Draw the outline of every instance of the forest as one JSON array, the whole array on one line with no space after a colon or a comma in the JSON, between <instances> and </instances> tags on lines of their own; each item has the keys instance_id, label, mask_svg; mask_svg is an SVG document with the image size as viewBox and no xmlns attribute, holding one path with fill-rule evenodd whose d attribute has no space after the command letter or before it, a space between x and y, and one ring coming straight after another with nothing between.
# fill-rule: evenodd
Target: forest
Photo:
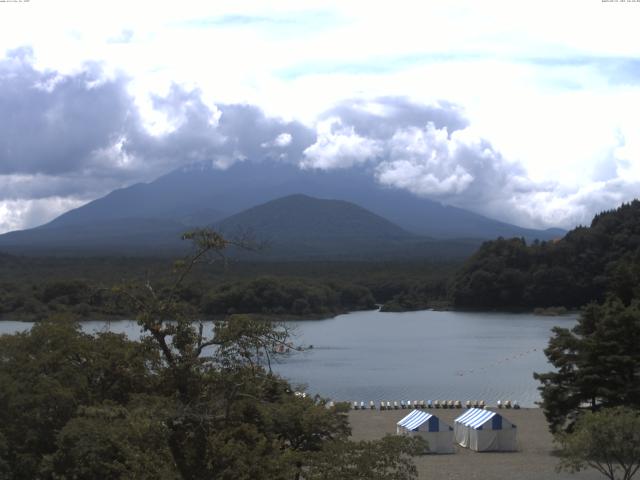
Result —
<instances>
[{"instance_id":1,"label":"forest","mask_svg":"<svg viewBox=\"0 0 640 480\"><path fill-rule=\"evenodd\" d=\"M557 241L535 241L529 244L522 238L500 239L484 243L467 262L423 260L409 261L301 261L240 261L220 262L196 269L178 294L205 318L214 318L232 313L263 314L275 316L290 315L305 318L322 318L353 310L372 309L381 304L382 311L405 311L432 308L527 310L554 307L577 309L591 302L602 302L609 296L619 297L626 305L640 293L640 201L634 201L617 209L597 214L589 227L579 226ZM63 257L27 257L1 254L0 262L0 318L35 321L50 314L69 313L79 319L132 318L132 313L114 295L113 288L126 280L143 281L152 277L162 292L173 272L173 263L169 258L109 257L67 258Z\"/></svg>"},{"instance_id":2,"label":"forest","mask_svg":"<svg viewBox=\"0 0 640 480\"><path fill-rule=\"evenodd\" d=\"M181 288L180 297L199 311L202 318L214 318L231 313L265 314L273 316L292 315L305 318L322 318L349 311L376 308L376 304L384 305L384 310L413 310L438 305L446 301L448 280L459 266L457 262L402 261L386 262L236 262L230 261L198 266ZM168 258L106 258L25 257L0 254L0 318L13 320L36 321L51 314L70 314L79 319L132 318L133 314L114 294L114 287L126 281L145 281L152 277L160 292L171 282L174 261Z\"/></svg>"},{"instance_id":3,"label":"forest","mask_svg":"<svg viewBox=\"0 0 640 480\"><path fill-rule=\"evenodd\" d=\"M601 303L609 296L617 297L627 304L640 295L640 201L635 200L614 210L603 212L595 216L589 227L580 226L571 231L563 238L553 242L534 242L528 246L523 239L500 239L484 243L456 274L451 281L448 294L452 304L459 308L490 309L532 309L538 307L554 307L578 308L593 302Z\"/></svg>"}]
</instances>

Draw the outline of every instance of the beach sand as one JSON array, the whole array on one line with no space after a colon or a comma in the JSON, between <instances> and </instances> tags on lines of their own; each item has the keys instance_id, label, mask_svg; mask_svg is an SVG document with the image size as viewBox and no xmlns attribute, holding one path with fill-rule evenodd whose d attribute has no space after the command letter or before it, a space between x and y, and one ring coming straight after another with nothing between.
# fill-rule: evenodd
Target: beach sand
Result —
<instances>
[{"instance_id":1,"label":"beach sand","mask_svg":"<svg viewBox=\"0 0 640 480\"><path fill-rule=\"evenodd\" d=\"M554 446L541 408L498 410L502 415L518 427L518 451L501 453L493 452L479 453L457 446L455 454L439 455L427 455L415 458L420 479L483 480L503 479L512 480L594 480L605 478L593 469L574 474L564 472L556 473L555 469L559 459L552 454ZM380 411L376 410L350 411L349 416L353 432L352 439L357 440L367 440L378 439L387 434L396 434L396 422L410 412L405 410ZM428 410L453 427L453 420L464 412L464 409L436 409Z\"/></svg>"}]
</instances>

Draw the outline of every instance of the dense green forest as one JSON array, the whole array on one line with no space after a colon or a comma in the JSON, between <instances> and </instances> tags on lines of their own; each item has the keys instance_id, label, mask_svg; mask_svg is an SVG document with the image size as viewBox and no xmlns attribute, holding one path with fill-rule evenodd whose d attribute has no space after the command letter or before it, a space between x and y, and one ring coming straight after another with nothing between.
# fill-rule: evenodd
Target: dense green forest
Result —
<instances>
[{"instance_id":1,"label":"dense green forest","mask_svg":"<svg viewBox=\"0 0 640 480\"><path fill-rule=\"evenodd\" d=\"M601 213L595 216L589 227L579 227L571 231L562 239L551 242L535 242L528 246L523 239L500 239L484 243L481 247L456 275L450 287L449 295L455 307L482 308L526 308L561 306L572 308L580 307L591 302L601 302L608 296L616 296L626 304L640 295L640 201L635 200L614 210Z\"/></svg>"},{"instance_id":2,"label":"dense green forest","mask_svg":"<svg viewBox=\"0 0 640 480\"><path fill-rule=\"evenodd\" d=\"M438 306L446 301L448 280L460 265L454 262L260 262L230 261L203 265L196 268L178 294L204 317L213 318L232 313L249 313L317 318L330 316L348 311L375 308L375 304L383 304L385 310L407 310ZM153 280L159 292L171 282L174 261L167 258L123 258L91 257L85 258L0 256L0 318L18 320L38 320L52 314L70 313L79 319L132 318L133 314L118 298L113 289L124 282Z\"/></svg>"}]
</instances>

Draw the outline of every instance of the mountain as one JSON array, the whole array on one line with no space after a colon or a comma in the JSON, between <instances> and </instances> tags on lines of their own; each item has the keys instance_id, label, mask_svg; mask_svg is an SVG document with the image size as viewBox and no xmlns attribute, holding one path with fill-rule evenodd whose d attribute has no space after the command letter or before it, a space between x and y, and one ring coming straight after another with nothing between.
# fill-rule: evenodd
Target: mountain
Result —
<instances>
[{"instance_id":1,"label":"mountain","mask_svg":"<svg viewBox=\"0 0 640 480\"><path fill-rule=\"evenodd\" d=\"M48 247L52 249L82 245L108 246L110 239L121 238L113 243L115 249L127 243L127 236L135 236L138 240L130 246L136 251L141 245L148 252L156 247L152 230L153 223L160 229L157 238L176 230L184 230L195 225L210 225L243 211L281 197L300 193L322 199L338 199L356 204L413 234L439 239L463 238L476 239L492 239L500 236L548 239L562 236L557 230L544 231L527 229L501 222L461 209L418 197L406 191L379 185L370 172L363 168L337 169L328 171L301 169L294 165L270 161L237 163L223 171L203 164L197 164L176 170L150 183L142 183L118 190L60 216L49 223L35 229L0 235L0 249L8 250ZM167 240L162 240L160 246L164 248L172 244Z\"/></svg>"},{"instance_id":2,"label":"mountain","mask_svg":"<svg viewBox=\"0 0 640 480\"><path fill-rule=\"evenodd\" d=\"M248 234L266 243L265 248L252 256L295 259L300 258L374 258L459 257L471 255L480 242L430 240L408 232L387 220L355 204L341 200L319 199L299 194L295 194L267 202L243 211L214 224L215 228L229 236ZM253 255L244 253L245 257Z\"/></svg>"},{"instance_id":3,"label":"mountain","mask_svg":"<svg viewBox=\"0 0 640 480\"><path fill-rule=\"evenodd\" d=\"M210 225L230 238L249 236L262 246L257 252L231 248L230 254L243 259L262 260L356 259L458 258L470 256L480 244L480 240L434 240L410 233L389 221L355 204L340 200L317 199L306 195L296 194L270 201L243 211ZM13 232L0 236L0 248L12 252L64 255L115 254L124 255L177 255L189 246L180 240L181 234L188 228L183 224L172 220L160 219L126 218L122 219L108 219L98 223L51 225L31 230Z\"/></svg>"},{"instance_id":4,"label":"mountain","mask_svg":"<svg viewBox=\"0 0 640 480\"><path fill-rule=\"evenodd\" d=\"M280 241L323 241L328 238L365 238L373 240L384 239L408 239L417 237L389 221L355 204L341 200L319 199L300 194L294 194L264 203L231 216L215 224L218 229L227 232L248 227L260 237Z\"/></svg>"},{"instance_id":5,"label":"mountain","mask_svg":"<svg viewBox=\"0 0 640 480\"><path fill-rule=\"evenodd\" d=\"M11 232L0 236L0 250L13 253L35 253L41 255L84 255L107 254L130 255L172 255L185 248L180 239L185 230L185 226L178 222L170 220L142 218L118 218L83 224L55 225L27 230Z\"/></svg>"}]
</instances>

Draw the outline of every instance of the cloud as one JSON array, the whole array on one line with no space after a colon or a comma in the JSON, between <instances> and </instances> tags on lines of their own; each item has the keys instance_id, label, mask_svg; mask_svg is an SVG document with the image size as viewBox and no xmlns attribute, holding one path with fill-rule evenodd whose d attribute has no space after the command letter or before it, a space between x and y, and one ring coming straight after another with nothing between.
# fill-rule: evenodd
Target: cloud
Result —
<instances>
[{"instance_id":1,"label":"cloud","mask_svg":"<svg viewBox=\"0 0 640 480\"><path fill-rule=\"evenodd\" d=\"M415 102L405 97L383 96L370 99L352 99L344 101L320 115L320 119L337 118L345 125L351 126L357 134L376 139L385 139L391 136L399 129L418 126L425 126L428 122L432 123L438 128L446 127L454 131L465 127L469 124L464 117L462 109L457 105L447 102L441 102L431 105Z\"/></svg>"},{"instance_id":2,"label":"cloud","mask_svg":"<svg viewBox=\"0 0 640 480\"><path fill-rule=\"evenodd\" d=\"M314 133L299 122L283 120L266 116L257 106L238 104L219 104L211 107L205 103L199 90L188 91L174 84L166 96L154 96L153 101L154 110L165 113L172 126L169 131L159 135L151 135L139 125L129 133L123 147L126 152L136 158L142 158L162 165L164 171L186 163L199 162L210 162L221 168L226 168L237 161L275 159L295 162L301 151L314 140Z\"/></svg>"},{"instance_id":3,"label":"cloud","mask_svg":"<svg viewBox=\"0 0 640 480\"><path fill-rule=\"evenodd\" d=\"M408 190L417 195L440 201L519 225L540 228L559 226L569 228L580 223L588 223L595 213L633 199L640 190L640 165L636 158L640 148L619 133L615 144L603 155L591 181L570 187L554 180L533 181L521 163L507 159L488 139L484 138L468 123L459 107L445 102L429 106L415 103L405 98L383 97L378 99L356 100L345 102L323 114L317 126L318 141L304 151L303 167L327 169L349 167L367 163L382 186Z\"/></svg>"},{"instance_id":4,"label":"cloud","mask_svg":"<svg viewBox=\"0 0 640 480\"><path fill-rule=\"evenodd\" d=\"M32 226L43 224L50 220L71 209L79 207L84 201L70 197L63 197L53 196L45 198L12 200L0 200L0 232L5 232L23 229L25 225Z\"/></svg>"},{"instance_id":5,"label":"cloud","mask_svg":"<svg viewBox=\"0 0 640 480\"><path fill-rule=\"evenodd\" d=\"M438 129L431 122L422 128L414 127L398 130L388 141L388 159L378 165L377 174L380 181L385 184L405 188L419 195L442 199L448 203L466 206L487 204L526 185L526 174L522 166L514 162L508 162L487 140L476 135L470 127L449 132L447 128Z\"/></svg>"},{"instance_id":6,"label":"cloud","mask_svg":"<svg viewBox=\"0 0 640 480\"><path fill-rule=\"evenodd\" d=\"M458 108L451 104L445 103L432 106L415 103L403 97L380 97L373 99L355 99L344 101L320 115L316 128L317 141L303 152L305 157L301 164L305 168L329 169L334 168L346 168L367 162L386 161L390 159L391 139L405 129L410 129L429 124L452 129L462 128L466 123Z\"/></svg>"},{"instance_id":7,"label":"cloud","mask_svg":"<svg viewBox=\"0 0 640 480\"><path fill-rule=\"evenodd\" d=\"M298 155L315 140L315 133L300 123L266 116L257 106L241 104L208 105L202 98L202 93L198 89L188 90L174 84L165 96L153 95L151 101L153 112L163 117L166 124L164 129L153 131L142 117L134 99L128 92L128 79L122 76L108 77L96 65L88 64L77 74L62 75L55 71L39 71L34 68L30 50L21 48L0 61L0 108L4 114L0 118L0 174L65 175L80 173L122 179L157 175L185 163L223 158L235 161L250 158L255 161L276 156L280 158Z\"/></svg>"},{"instance_id":8,"label":"cloud","mask_svg":"<svg viewBox=\"0 0 640 480\"><path fill-rule=\"evenodd\" d=\"M303 153L305 158L300 164L302 168L330 169L335 168L348 168L374 159L382 153L382 146L379 141L363 137L357 134L353 126L344 127L340 118L331 118L319 123L317 131L318 135L317 141L312 145L306 148Z\"/></svg>"},{"instance_id":9,"label":"cloud","mask_svg":"<svg viewBox=\"0 0 640 480\"><path fill-rule=\"evenodd\" d=\"M282 133L277 136L272 143L273 146L284 147L285 147L291 144L292 140L292 138L291 134L287 133Z\"/></svg>"},{"instance_id":10,"label":"cloud","mask_svg":"<svg viewBox=\"0 0 640 480\"><path fill-rule=\"evenodd\" d=\"M74 76L59 77L56 72L39 72L33 68L29 50L23 49L13 52L0 63L0 110L3 114L0 118L0 173L35 173L60 174L78 170L95 149L108 147L129 123L130 114L124 79L106 82L101 81L98 68L87 64L86 70Z\"/></svg>"},{"instance_id":11,"label":"cloud","mask_svg":"<svg viewBox=\"0 0 640 480\"><path fill-rule=\"evenodd\" d=\"M443 101L427 104L402 97L387 96L344 100L319 115L314 126L267 115L255 105L206 101L202 91L173 84L165 93L146 96L147 110L130 92L130 79L122 74L105 73L99 65L89 63L71 74L35 68L32 50L19 48L0 61L0 201L0 231L38 225L71 208L132 183L151 180L175 168L198 161L226 169L235 162L289 162L307 169L358 168L374 177L382 186L401 189L520 225L542 227L557 225L568 227L588 221L594 213L632 199L640 190L639 143L621 132L615 143L602 156L589 181L570 187L551 180L534 182L523 165L506 157L469 123L461 106Z\"/></svg>"},{"instance_id":12,"label":"cloud","mask_svg":"<svg viewBox=\"0 0 640 480\"><path fill-rule=\"evenodd\" d=\"M304 151L303 167L325 169L349 167L367 162L373 165L377 180L384 185L408 190L418 195L437 199L462 206L477 206L501 196L500 192L515 190L522 187L525 171L519 164L507 162L491 144L473 133L459 107L445 102L434 105L423 105L400 97L383 97L369 100L353 100L340 104L323 115L317 127L318 140Z\"/></svg>"},{"instance_id":13,"label":"cloud","mask_svg":"<svg viewBox=\"0 0 640 480\"><path fill-rule=\"evenodd\" d=\"M262 110L252 105L230 104L208 105L203 99L200 91L173 85L166 95L154 95L149 98L155 116L162 119L162 128L149 128L150 123L141 113L135 98L128 91L128 79L120 75L108 76L97 65L87 64L79 72L64 75L56 71L41 71L35 68L31 49L18 49L0 61L0 161L0 201L4 207L0 211L0 230L34 226L62 212L60 208L96 198L118 188L142 181L149 181L177 167L194 162L207 162L224 169L238 160L299 162L303 150L315 141L315 131L299 123L266 116Z\"/></svg>"}]
</instances>

